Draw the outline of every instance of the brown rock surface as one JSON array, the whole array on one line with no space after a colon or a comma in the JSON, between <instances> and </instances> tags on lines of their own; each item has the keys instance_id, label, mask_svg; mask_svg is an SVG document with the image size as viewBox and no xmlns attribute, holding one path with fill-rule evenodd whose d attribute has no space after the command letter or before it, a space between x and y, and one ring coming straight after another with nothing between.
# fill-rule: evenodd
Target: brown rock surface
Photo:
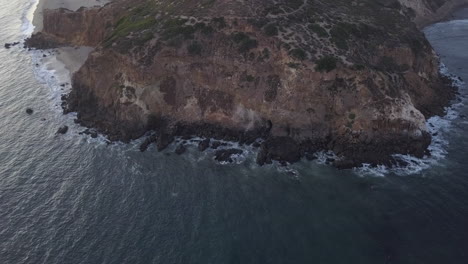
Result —
<instances>
[{"instance_id":1,"label":"brown rock surface","mask_svg":"<svg viewBox=\"0 0 468 264\"><path fill-rule=\"evenodd\" d=\"M304 153L322 149L330 149L350 160L353 166L367 161L373 164L388 163L393 152L423 156L430 142L425 123L427 117L441 113L455 92L438 72L438 59L426 39L413 22L415 12L396 1L355 1L335 0L325 3L310 0L241 2L232 0L200 1L183 1L169 5L170 1L139 1L119 0L100 8L83 8L75 12L62 9L45 11L43 32L35 35L29 41L32 46L47 47L44 43L96 46L86 63L73 77L73 88L68 98L69 110L78 112L80 121L83 125L97 128L114 140L128 140L140 137L150 129L162 130L169 135L196 135L251 143L258 137L274 140L285 138L292 142L291 148L284 148L295 157L284 158L272 144L262 145L262 152L273 159L296 161Z\"/></svg>"}]
</instances>

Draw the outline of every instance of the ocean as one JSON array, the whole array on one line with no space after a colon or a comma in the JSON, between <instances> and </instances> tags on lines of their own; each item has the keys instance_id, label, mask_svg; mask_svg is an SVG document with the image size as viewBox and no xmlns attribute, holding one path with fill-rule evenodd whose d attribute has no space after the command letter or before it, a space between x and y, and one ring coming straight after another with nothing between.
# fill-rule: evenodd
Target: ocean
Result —
<instances>
[{"instance_id":1,"label":"ocean","mask_svg":"<svg viewBox=\"0 0 468 264\"><path fill-rule=\"evenodd\" d=\"M421 160L405 157L410 167L389 169L382 167L340 171L324 164L323 159L316 162L301 162L284 168L278 165L258 167L252 149L247 149L248 154L238 157L235 164L221 164L214 161L212 152L200 153L194 145L182 156L174 155L174 146L159 154L153 146L144 154L139 151L139 140L128 144L107 144L102 136L95 139L78 133L85 129L73 123L74 115L61 115L60 96L68 90L63 67L52 68L53 55L23 50L21 45L4 50L3 43L21 40L33 31L29 22L35 2L28 0L0 1L0 151L0 263L11 264L42 263L46 264L91 263L315 263L331 263L468 264L468 108L465 103L468 93L464 83L459 81L460 95L445 117L432 118L427 124L434 135L433 156ZM439 54L444 65L441 70L468 80L468 12L464 11L455 16L455 20L432 25L424 31ZM56 135L57 128L67 124L71 130L65 135ZM35 111L31 116L24 112L28 107Z\"/></svg>"}]
</instances>

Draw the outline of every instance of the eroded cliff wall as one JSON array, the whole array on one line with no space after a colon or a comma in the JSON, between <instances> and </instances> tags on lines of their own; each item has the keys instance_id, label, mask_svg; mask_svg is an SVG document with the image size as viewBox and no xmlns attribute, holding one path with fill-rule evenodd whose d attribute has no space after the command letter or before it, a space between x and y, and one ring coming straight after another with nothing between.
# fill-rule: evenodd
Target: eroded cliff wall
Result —
<instances>
[{"instance_id":1,"label":"eroded cliff wall","mask_svg":"<svg viewBox=\"0 0 468 264\"><path fill-rule=\"evenodd\" d=\"M45 13L44 30L35 40L46 39L65 44L97 46L86 63L73 77L73 88L68 101L70 111L78 111L81 123L98 128L114 139L128 140L139 137L152 128L173 135L199 135L246 141L261 137L267 139L262 150L265 158L284 159L275 148L285 142L295 142L278 148L294 147L299 154L320 149L331 149L348 158L349 164L368 162L376 164L388 160L392 153L407 153L419 156L425 155L430 139L425 126L426 117L441 113L453 95L438 72L438 61L428 42L412 21L420 19L425 11L417 11L416 19L413 11L393 1L354 1L336 0L325 3L310 0L284 1L258 1L251 3L223 0L205 2L187 1L180 3L120 0L101 8L84 9L74 12L63 10L52 10ZM289 140L275 141L278 137ZM271 145L268 140L277 142Z\"/></svg>"},{"instance_id":2,"label":"eroded cliff wall","mask_svg":"<svg viewBox=\"0 0 468 264\"><path fill-rule=\"evenodd\" d=\"M415 11L415 16L414 20L420 29L421 28L444 19L448 16L455 10L458 8L468 5L468 0L398 0L405 6L410 8Z\"/></svg>"}]
</instances>

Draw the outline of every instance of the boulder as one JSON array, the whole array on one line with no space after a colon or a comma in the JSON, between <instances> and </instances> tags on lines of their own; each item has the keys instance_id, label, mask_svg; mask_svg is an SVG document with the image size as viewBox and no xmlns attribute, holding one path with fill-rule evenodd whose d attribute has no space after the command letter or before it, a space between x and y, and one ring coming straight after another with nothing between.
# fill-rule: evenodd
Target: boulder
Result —
<instances>
[{"instance_id":1,"label":"boulder","mask_svg":"<svg viewBox=\"0 0 468 264\"><path fill-rule=\"evenodd\" d=\"M162 134L161 132L156 141L156 143L158 151L162 151L168 147L174 140L174 138L171 134L165 133L163 132Z\"/></svg>"},{"instance_id":2,"label":"boulder","mask_svg":"<svg viewBox=\"0 0 468 264\"><path fill-rule=\"evenodd\" d=\"M145 139L145 140L140 146L140 151L142 152L146 151L151 143L156 142L157 138L157 135L155 134L153 134L151 135Z\"/></svg>"},{"instance_id":3,"label":"boulder","mask_svg":"<svg viewBox=\"0 0 468 264\"><path fill-rule=\"evenodd\" d=\"M206 150L208 147L209 149L210 143L210 139L206 139L202 141L201 141L198 146L198 149L202 152Z\"/></svg>"},{"instance_id":4,"label":"boulder","mask_svg":"<svg viewBox=\"0 0 468 264\"><path fill-rule=\"evenodd\" d=\"M186 148L184 144L180 144L176 149L175 152L177 155L180 155L186 152Z\"/></svg>"},{"instance_id":5,"label":"boulder","mask_svg":"<svg viewBox=\"0 0 468 264\"><path fill-rule=\"evenodd\" d=\"M57 134L65 134L67 133L69 128L67 127L69 126L63 125L65 126L61 126L57 131Z\"/></svg>"},{"instance_id":6,"label":"boulder","mask_svg":"<svg viewBox=\"0 0 468 264\"><path fill-rule=\"evenodd\" d=\"M257 162L259 165L270 164L274 160L278 161L283 162L293 163L299 161L301 157L301 150L300 146L296 141L289 137L275 137L267 139L261 146L260 150L257 156Z\"/></svg>"},{"instance_id":7,"label":"boulder","mask_svg":"<svg viewBox=\"0 0 468 264\"><path fill-rule=\"evenodd\" d=\"M215 156L215 160L221 162L227 162L232 163L233 161L232 156L234 155L238 155L243 153L243 151L239 149L222 149L224 150L220 150L216 151Z\"/></svg>"}]
</instances>

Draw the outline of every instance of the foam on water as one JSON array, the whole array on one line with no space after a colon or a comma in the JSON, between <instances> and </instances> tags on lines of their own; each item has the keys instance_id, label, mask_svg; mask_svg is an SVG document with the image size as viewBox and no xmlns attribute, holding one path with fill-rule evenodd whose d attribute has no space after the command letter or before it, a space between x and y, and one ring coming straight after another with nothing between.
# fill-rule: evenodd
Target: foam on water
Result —
<instances>
[{"instance_id":1,"label":"foam on water","mask_svg":"<svg viewBox=\"0 0 468 264\"><path fill-rule=\"evenodd\" d=\"M453 120L457 119L459 115L458 111L465 101L466 97L462 95L457 98L459 102L447 108L445 116L441 117L436 116L429 119L426 124L429 132L432 136L432 142L429 148L431 155L420 159L407 155L394 155L400 160L407 164L401 167L371 166L367 164L353 170L360 176L384 176L391 173L399 175L409 175L418 173L437 164L446 157L449 143L447 136L453 125ZM84 128L72 122L77 117L75 112L63 116L61 105L61 95L70 92L71 75L64 64L57 58L57 51L45 51L31 50L31 56L34 66L34 73L39 82L50 89L51 106L57 114L58 119L70 126L70 132L65 136L67 140L77 136ZM237 142L219 141L224 144L217 149L225 149L234 148L241 149L244 153L231 156L235 164L242 164L249 160L253 160L258 150L250 146L241 145ZM34 26L31 22L39 0L31 0L22 15L22 24L21 31L25 38L29 37L34 31ZM331 151L322 151L314 154L317 158L316 163L321 164L329 164L330 159L336 160L340 159ZM461 79L451 74L445 65L441 63L440 72L451 79L454 85L458 87L460 92L465 85ZM97 138L86 136L78 137L94 145L98 148L109 143L104 135L99 134ZM216 150L209 149L202 154L200 153L194 158L199 161L208 158L213 158ZM284 166L275 162L274 166L280 171L295 175L299 174L290 166ZM132 141L129 150L137 151L144 138ZM194 138L184 143L189 146L196 146L203 138ZM178 138L170 147L171 151L184 140ZM468 23L468 20L456 20L449 23ZM115 143L112 146L121 149L123 144ZM231 164L226 162L219 162L223 165Z\"/></svg>"},{"instance_id":2,"label":"foam on water","mask_svg":"<svg viewBox=\"0 0 468 264\"><path fill-rule=\"evenodd\" d=\"M39 0L31 0L27 5L27 7L25 8L21 17L22 22L21 31L24 37L25 38L29 37L33 32L35 27L32 23L33 16L39 2Z\"/></svg>"},{"instance_id":3,"label":"foam on water","mask_svg":"<svg viewBox=\"0 0 468 264\"><path fill-rule=\"evenodd\" d=\"M354 169L356 173L363 176L384 176L390 173L402 176L416 174L435 165L440 165L439 162L445 158L447 154L447 147L449 146L448 133L452 130L454 123L453 121L459 118L459 111L466 101L465 90L465 83L458 77L450 73L449 69L441 62L440 69L441 74L451 79L453 85L457 87L460 94L456 99L457 103L452 104L450 107L446 107L446 115L441 117L437 116L432 117L427 120L426 124L428 131L432 136L432 141L428 149L432 155L420 159L410 155L402 155L400 154L394 155L394 157L405 162L405 166L399 166L390 168L385 166L381 166L373 167L365 163L363 167Z\"/></svg>"}]
</instances>

